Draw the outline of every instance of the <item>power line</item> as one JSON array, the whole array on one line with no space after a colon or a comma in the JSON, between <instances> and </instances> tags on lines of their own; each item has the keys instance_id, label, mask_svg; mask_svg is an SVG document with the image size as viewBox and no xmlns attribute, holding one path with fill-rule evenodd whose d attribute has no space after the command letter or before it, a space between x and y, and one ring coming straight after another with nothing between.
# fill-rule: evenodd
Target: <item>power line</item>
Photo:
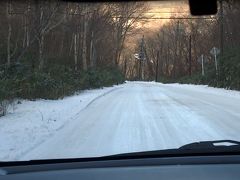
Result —
<instances>
[{"instance_id":1,"label":"power line","mask_svg":"<svg viewBox=\"0 0 240 180\"><path fill-rule=\"evenodd\" d=\"M188 11L184 12L145 12L145 14L172 14L170 13L175 14L180 14L191 13Z\"/></svg>"},{"instance_id":2,"label":"power line","mask_svg":"<svg viewBox=\"0 0 240 180\"><path fill-rule=\"evenodd\" d=\"M224 50L224 43L223 45L224 41L223 43L224 36L223 38L224 32L224 31L223 27L224 29L223 24L223 1L221 0L220 3L220 11L219 15L220 25L220 44L221 54L223 54Z\"/></svg>"},{"instance_id":3,"label":"power line","mask_svg":"<svg viewBox=\"0 0 240 180\"><path fill-rule=\"evenodd\" d=\"M150 19L154 20L161 19L178 19L176 20L184 19L182 20L187 19L197 19L212 20L217 20L217 18L209 17L133 17L129 16L131 17L126 17L122 16L116 17L113 16L113 18L122 18L137 19L147 19L145 20Z\"/></svg>"}]
</instances>

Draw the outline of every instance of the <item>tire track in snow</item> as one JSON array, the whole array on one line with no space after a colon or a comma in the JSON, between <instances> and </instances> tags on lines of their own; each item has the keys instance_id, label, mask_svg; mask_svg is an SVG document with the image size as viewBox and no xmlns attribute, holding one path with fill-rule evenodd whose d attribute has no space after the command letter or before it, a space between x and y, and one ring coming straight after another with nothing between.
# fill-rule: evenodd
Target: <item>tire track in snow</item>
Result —
<instances>
[{"instance_id":1,"label":"tire track in snow","mask_svg":"<svg viewBox=\"0 0 240 180\"><path fill-rule=\"evenodd\" d=\"M186 94L179 93L173 92L166 87L162 87L164 88L160 90L166 92L168 92L164 94L169 97L171 99L177 104L180 104L183 108L184 106L187 111L189 111L189 114L196 114L196 117L200 117L198 119L200 125L201 123L203 128L205 125L208 130L206 133L212 132L211 133L215 132L215 135L212 137L218 137L221 139L220 137L227 137L229 135L231 136L231 133L235 127L240 127L240 121L236 121L236 119L239 119L239 114L233 112L228 109L221 107L220 105L214 104L205 100L201 95L197 96L193 96ZM198 104L193 106L182 101L186 99L190 98L192 102L196 102ZM224 113L225 114L229 116L229 117L227 122L222 120L222 116L220 114ZM214 117L210 116L209 113L210 111L213 116L214 114ZM220 115L218 120L215 116L217 116ZM225 132L221 131L225 128ZM229 134L223 134L225 133L227 132ZM182 98L179 98L179 94L180 96ZM231 125L235 124L235 126ZM196 98L199 97L201 98Z\"/></svg>"}]
</instances>

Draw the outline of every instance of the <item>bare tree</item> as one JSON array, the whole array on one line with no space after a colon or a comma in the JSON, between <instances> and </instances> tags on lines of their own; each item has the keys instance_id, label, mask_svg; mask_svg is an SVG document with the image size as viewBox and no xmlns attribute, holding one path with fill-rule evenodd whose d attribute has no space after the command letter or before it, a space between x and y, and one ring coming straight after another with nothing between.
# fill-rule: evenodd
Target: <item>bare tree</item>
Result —
<instances>
[{"instance_id":1,"label":"bare tree","mask_svg":"<svg viewBox=\"0 0 240 180\"><path fill-rule=\"evenodd\" d=\"M8 0L7 3L6 14L8 21L8 29L7 44L7 65L10 66L11 62L11 40L12 32L11 17L11 7L12 5L10 0Z\"/></svg>"},{"instance_id":2,"label":"bare tree","mask_svg":"<svg viewBox=\"0 0 240 180\"><path fill-rule=\"evenodd\" d=\"M111 6L113 13L112 11L113 16L115 19L115 28L116 26L115 32L116 30L115 41L116 45L114 59L113 57L114 62L113 62L116 66L119 62L121 54L127 34L133 31L135 23L139 22L145 11L146 13L147 7L145 3L137 2L129 2L127 3L121 3L115 4L112 8Z\"/></svg>"}]
</instances>

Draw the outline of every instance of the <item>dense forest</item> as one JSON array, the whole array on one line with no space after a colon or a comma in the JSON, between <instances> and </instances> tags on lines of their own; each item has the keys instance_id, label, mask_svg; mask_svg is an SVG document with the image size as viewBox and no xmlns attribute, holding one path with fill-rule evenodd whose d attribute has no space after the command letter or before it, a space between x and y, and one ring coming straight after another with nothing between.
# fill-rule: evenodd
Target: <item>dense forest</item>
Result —
<instances>
[{"instance_id":1,"label":"dense forest","mask_svg":"<svg viewBox=\"0 0 240 180\"><path fill-rule=\"evenodd\" d=\"M142 62L142 65L138 62L135 63L135 77L131 74L129 74L131 78L136 79L155 80L163 82L175 82L201 84L207 84L213 86L221 87L229 89L235 89L240 90L240 25L239 21L240 15L240 3L237 1L222 1L222 7L219 1L219 10L217 15L213 16L207 16L192 18L178 14L176 20L173 15L171 20L156 32L143 38L139 42L138 53L143 40L146 60ZM214 55L210 53L213 47L217 48L219 52L215 59ZM142 72L139 71L139 66L142 66Z\"/></svg>"},{"instance_id":2,"label":"dense forest","mask_svg":"<svg viewBox=\"0 0 240 180\"><path fill-rule=\"evenodd\" d=\"M78 3L59 1L26 0L16 1L7 0L0 2L1 20L0 34L0 101L3 107L16 97L21 98L34 99L38 98L51 99L55 99L69 95L79 90L107 86L124 82L124 71L121 67L121 55L124 48L125 38L135 31L134 24L140 21L140 18L147 9L146 5L140 2L118 3Z\"/></svg>"}]
</instances>

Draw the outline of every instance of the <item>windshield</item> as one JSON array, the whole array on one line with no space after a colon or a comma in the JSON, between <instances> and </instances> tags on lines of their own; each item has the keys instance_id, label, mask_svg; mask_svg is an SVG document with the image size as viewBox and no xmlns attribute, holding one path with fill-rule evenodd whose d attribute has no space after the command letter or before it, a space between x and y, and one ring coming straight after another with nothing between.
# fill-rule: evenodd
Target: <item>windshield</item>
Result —
<instances>
[{"instance_id":1,"label":"windshield","mask_svg":"<svg viewBox=\"0 0 240 180\"><path fill-rule=\"evenodd\" d=\"M0 30L0 161L17 161L39 159L48 159L94 157L134 152L171 149L178 148L187 144L202 141L233 140L240 141L240 4L235 0L218 2L218 11L217 15L199 16L191 16L188 1L177 1L106 2L84 3L64 1L8 0L0 2L1 13L0 18L1 23Z\"/></svg>"}]
</instances>

